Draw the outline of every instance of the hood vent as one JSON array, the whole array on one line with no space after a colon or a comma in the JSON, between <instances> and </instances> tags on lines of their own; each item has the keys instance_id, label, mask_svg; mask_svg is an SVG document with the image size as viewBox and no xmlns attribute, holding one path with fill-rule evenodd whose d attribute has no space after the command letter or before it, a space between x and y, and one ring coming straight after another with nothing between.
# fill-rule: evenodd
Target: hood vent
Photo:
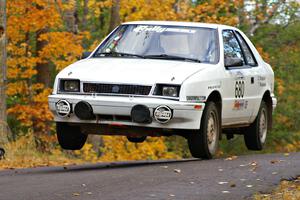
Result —
<instances>
[{"instance_id":1,"label":"hood vent","mask_svg":"<svg viewBox=\"0 0 300 200\"><path fill-rule=\"evenodd\" d=\"M149 95L150 91L152 87L150 86L133 85L117 84L109 84L91 83L83 83L83 91L86 93L94 93L111 94L115 94L134 95Z\"/></svg>"}]
</instances>

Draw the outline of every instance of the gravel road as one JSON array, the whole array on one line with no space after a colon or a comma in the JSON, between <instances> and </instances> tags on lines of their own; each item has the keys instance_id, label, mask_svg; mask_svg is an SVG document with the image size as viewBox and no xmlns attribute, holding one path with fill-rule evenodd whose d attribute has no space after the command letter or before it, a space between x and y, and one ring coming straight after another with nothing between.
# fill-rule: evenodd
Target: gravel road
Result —
<instances>
[{"instance_id":1,"label":"gravel road","mask_svg":"<svg viewBox=\"0 0 300 200\"><path fill-rule=\"evenodd\" d=\"M168 199L191 200L230 199L232 200L250 198L255 192L266 192L270 191L278 184L281 179L290 179L300 175L300 152L287 155L281 154L267 154L240 156L236 158L228 159L200 160L170 160L104 163L78 165L62 167L47 167L28 169L16 169L0 171L0 200L52 200L81 199L88 200L92 199L97 200L145 200Z\"/></svg>"}]
</instances>

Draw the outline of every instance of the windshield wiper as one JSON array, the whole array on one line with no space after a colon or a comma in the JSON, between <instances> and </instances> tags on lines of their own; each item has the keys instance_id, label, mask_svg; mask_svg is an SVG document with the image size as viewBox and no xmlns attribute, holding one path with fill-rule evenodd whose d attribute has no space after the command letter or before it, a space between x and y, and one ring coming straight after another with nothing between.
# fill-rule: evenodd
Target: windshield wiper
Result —
<instances>
[{"instance_id":1,"label":"windshield wiper","mask_svg":"<svg viewBox=\"0 0 300 200\"><path fill-rule=\"evenodd\" d=\"M113 57L118 56L128 56L133 57L144 58L144 56L136 54L127 53L123 52L99 52L101 53L97 53L95 56L95 57L108 56L115 56Z\"/></svg>"},{"instance_id":2,"label":"windshield wiper","mask_svg":"<svg viewBox=\"0 0 300 200\"><path fill-rule=\"evenodd\" d=\"M164 54L158 54L156 55L145 55L144 58L152 58L156 59L154 58L163 59L178 60L189 61L201 63L202 62L198 59L184 57L172 55Z\"/></svg>"}]
</instances>

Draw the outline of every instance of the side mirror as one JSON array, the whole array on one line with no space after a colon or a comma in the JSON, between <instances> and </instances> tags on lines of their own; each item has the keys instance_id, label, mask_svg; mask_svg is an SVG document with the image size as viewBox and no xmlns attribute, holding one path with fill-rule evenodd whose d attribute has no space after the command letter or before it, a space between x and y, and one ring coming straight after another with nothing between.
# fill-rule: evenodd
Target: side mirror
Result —
<instances>
[{"instance_id":1,"label":"side mirror","mask_svg":"<svg viewBox=\"0 0 300 200\"><path fill-rule=\"evenodd\" d=\"M244 65L244 63L242 59L238 58L227 57L226 59L225 57L225 65L226 69L228 67L239 67Z\"/></svg>"},{"instance_id":2,"label":"side mirror","mask_svg":"<svg viewBox=\"0 0 300 200\"><path fill-rule=\"evenodd\" d=\"M91 52L83 52L82 57L81 55L81 59L84 59L90 56Z\"/></svg>"}]
</instances>

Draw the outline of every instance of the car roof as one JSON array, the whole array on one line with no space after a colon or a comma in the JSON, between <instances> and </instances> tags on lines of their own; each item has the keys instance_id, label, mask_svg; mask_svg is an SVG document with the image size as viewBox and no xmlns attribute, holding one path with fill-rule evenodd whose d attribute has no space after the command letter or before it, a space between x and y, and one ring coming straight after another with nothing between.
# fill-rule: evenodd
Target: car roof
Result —
<instances>
[{"instance_id":1,"label":"car roof","mask_svg":"<svg viewBox=\"0 0 300 200\"><path fill-rule=\"evenodd\" d=\"M187 22L169 21L133 21L129 22L122 23L123 25L130 24L147 25L162 25L179 26L196 27L210 28L217 29L236 29L235 27L219 24L206 23L194 22Z\"/></svg>"}]
</instances>

